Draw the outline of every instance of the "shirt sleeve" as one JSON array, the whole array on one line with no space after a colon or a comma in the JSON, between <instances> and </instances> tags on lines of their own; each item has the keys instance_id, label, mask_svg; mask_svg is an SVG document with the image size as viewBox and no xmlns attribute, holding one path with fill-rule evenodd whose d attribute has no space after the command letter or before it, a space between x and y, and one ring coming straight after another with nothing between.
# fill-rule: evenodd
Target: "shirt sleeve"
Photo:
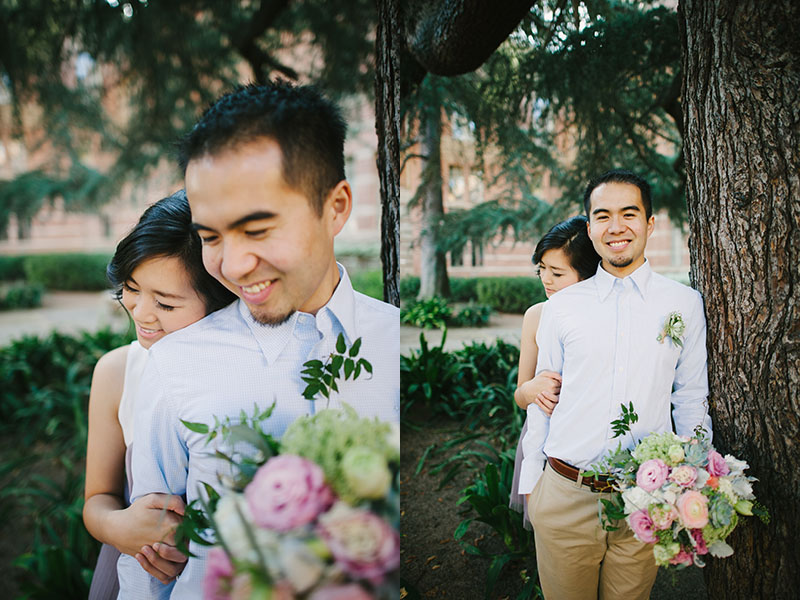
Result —
<instances>
[{"instance_id":1,"label":"shirt sleeve","mask_svg":"<svg viewBox=\"0 0 800 600\"><path fill-rule=\"evenodd\" d=\"M702 299L697 292L693 297L692 308L685 320L686 329L681 352L676 367L671 400L676 431L677 435L692 436L696 427L701 424L711 438L712 428L708 407L707 351L706 346L706 325Z\"/></svg>"},{"instance_id":2,"label":"shirt sleeve","mask_svg":"<svg viewBox=\"0 0 800 600\"><path fill-rule=\"evenodd\" d=\"M151 355L146 364L135 400L136 413L131 451L131 464L132 480L131 501L150 493L172 493L183 496L186 486L188 459L187 447L179 435L178 427L180 423L165 378L161 375ZM136 600L159 600L169 598L174 582L166 586L147 573L132 556L122 555L117 566L121 598Z\"/></svg>"},{"instance_id":3,"label":"shirt sleeve","mask_svg":"<svg viewBox=\"0 0 800 600\"><path fill-rule=\"evenodd\" d=\"M189 455L187 445L181 434L183 426L177 413L178 395L170 390L168 380L159 371L156 361L151 358L146 365L137 395L136 402L137 412L134 429L134 440L132 450L132 480L131 502L146 494L157 492L184 496L186 491Z\"/></svg>"}]
</instances>

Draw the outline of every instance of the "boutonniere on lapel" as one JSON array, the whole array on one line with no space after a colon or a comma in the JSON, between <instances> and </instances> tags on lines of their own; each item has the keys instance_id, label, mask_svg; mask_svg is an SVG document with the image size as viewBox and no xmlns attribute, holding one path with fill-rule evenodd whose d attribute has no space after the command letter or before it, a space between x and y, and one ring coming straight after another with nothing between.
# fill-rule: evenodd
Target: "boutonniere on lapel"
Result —
<instances>
[{"instance_id":1,"label":"boutonniere on lapel","mask_svg":"<svg viewBox=\"0 0 800 600\"><path fill-rule=\"evenodd\" d=\"M658 342L663 343L666 338L670 338L675 345L682 348L683 347L682 338L685 331L685 323L680 312L674 311L669 313L665 319L664 325L662 330L656 338Z\"/></svg>"}]
</instances>

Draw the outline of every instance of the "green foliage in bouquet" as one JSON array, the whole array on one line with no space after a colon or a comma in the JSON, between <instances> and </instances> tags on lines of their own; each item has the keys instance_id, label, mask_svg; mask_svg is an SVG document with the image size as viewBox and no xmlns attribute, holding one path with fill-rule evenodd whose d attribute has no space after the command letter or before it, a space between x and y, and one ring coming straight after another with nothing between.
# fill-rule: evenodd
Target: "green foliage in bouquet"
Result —
<instances>
[{"instance_id":1,"label":"green foliage in bouquet","mask_svg":"<svg viewBox=\"0 0 800 600\"><path fill-rule=\"evenodd\" d=\"M311 416L301 417L289 425L281 440L281 452L305 457L323 468L326 479L338 497L350 504L354 503L360 498L375 496L381 498L389 488L392 480L397 477L397 466L399 462L399 431L390 424L367 418L360 418L352 407L345 404L341 410L325 410Z\"/></svg>"},{"instance_id":2,"label":"green foliage in bouquet","mask_svg":"<svg viewBox=\"0 0 800 600\"><path fill-rule=\"evenodd\" d=\"M341 378L342 371L344 375L344 380L348 380L352 375L353 381L360 376L362 369L372 375L372 365L365 358L357 358L361 344L361 338L357 338L348 351L343 334L339 333L336 344L336 352L331 354L328 360L324 363L318 360L311 360L304 363L304 368L301 372L301 378L307 385L302 394L304 398L311 400L320 394L329 400L331 391L338 392L337 380Z\"/></svg>"}]
</instances>

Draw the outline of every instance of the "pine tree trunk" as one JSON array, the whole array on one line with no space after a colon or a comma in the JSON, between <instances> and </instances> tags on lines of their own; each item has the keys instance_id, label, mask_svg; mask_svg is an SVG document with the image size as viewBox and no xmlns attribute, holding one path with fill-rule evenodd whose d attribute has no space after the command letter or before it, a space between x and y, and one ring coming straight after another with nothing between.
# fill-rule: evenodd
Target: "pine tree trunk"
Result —
<instances>
[{"instance_id":1,"label":"pine tree trunk","mask_svg":"<svg viewBox=\"0 0 800 600\"><path fill-rule=\"evenodd\" d=\"M708 329L710 404L716 449L748 461L750 474L760 478L755 487L756 496L769 510L773 519L767 526L754 518L747 518L728 539L736 554L726 559L710 559L705 571L709 599L797 598L800 588L800 393L800 49L800 4L794 0L682 0L679 8L683 49L685 142L692 278L705 300Z\"/></svg>"},{"instance_id":2,"label":"pine tree trunk","mask_svg":"<svg viewBox=\"0 0 800 600\"><path fill-rule=\"evenodd\" d=\"M420 273L420 290L417 298L426 299L436 296L449 296L449 283L446 266L446 255L439 250L438 243L440 236L440 231L444 217L440 150L441 136L441 118L437 111L428 110L423 112L421 153L425 158L426 163L423 169L422 183L423 191L421 195L423 218L420 239L421 262Z\"/></svg>"},{"instance_id":3,"label":"pine tree trunk","mask_svg":"<svg viewBox=\"0 0 800 600\"><path fill-rule=\"evenodd\" d=\"M380 176L380 186L382 210L381 231L381 258L383 269L384 300L396 306L400 303L398 276L399 268L399 246L400 242L399 207L400 174L399 159L400 88L400 53L402 36L400 26L398 0L377 0L378 18L376 41L376 76L375 85L376 107L376 128L379 141L377 163Z\"/></svg>"}]
</instances>

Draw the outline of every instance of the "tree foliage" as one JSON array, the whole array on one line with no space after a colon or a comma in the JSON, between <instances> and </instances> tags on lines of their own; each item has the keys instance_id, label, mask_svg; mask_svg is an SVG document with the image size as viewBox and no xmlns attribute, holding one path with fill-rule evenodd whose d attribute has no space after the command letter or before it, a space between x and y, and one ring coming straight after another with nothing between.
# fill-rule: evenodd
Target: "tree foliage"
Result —
<instances>
[{"instance_id":1,"label":"tree foliage","mask_svg":"<svg viewBox=\"0 0 800 600\"><path fill-rule=\"evenodd\" d=\"M587 179L612 167L626 167L642 174L653 183L655 209L665 207L678 223L685 217L684 176L681 156L680 75L680 43L675 12L648 2L543 0L533 5L514 31L476 71L450 79L427 74L407 101L442 111L443 123L458 118L472 124L475 134L476 168L482 171L486 188L486 202L471 209L450 211L443 220L438 242L443 251L460 252L467 242L484 245L498 234L519 239L533 239L554 222L578 208ZM538 199L535 192L545 171L551 172L551 182L562 189L562 199L553 208ZM430 163L423 172L423 183L433 177ZM442 69L441 49L431 61ZM425 68L425 54L414 53ZM420 113L407 112L412 118Z\"/></svg>"},{"instance_id":2,"label":"tree foliage","mask_svg":"<svg viewBox=\"0 0 800 600\"><path fill-rule=\"evenodd\" d=\"M195 122L198 112L224 91L245 80L263 81L275 77L321 84L333 97L358 92L372 97L375 11L372 0L288 0L179 2L91 0L76 3L63 0L4 0L0 5L0 83L11 96L11 123L0 122L36 161L28 171L0 185L0 230L11 213L29 219L47 199L60 195L68 209L96 210L117 195L124 184L144 178L163 158L171 158L175 141Z\"/></svg>"}]
</instances>

